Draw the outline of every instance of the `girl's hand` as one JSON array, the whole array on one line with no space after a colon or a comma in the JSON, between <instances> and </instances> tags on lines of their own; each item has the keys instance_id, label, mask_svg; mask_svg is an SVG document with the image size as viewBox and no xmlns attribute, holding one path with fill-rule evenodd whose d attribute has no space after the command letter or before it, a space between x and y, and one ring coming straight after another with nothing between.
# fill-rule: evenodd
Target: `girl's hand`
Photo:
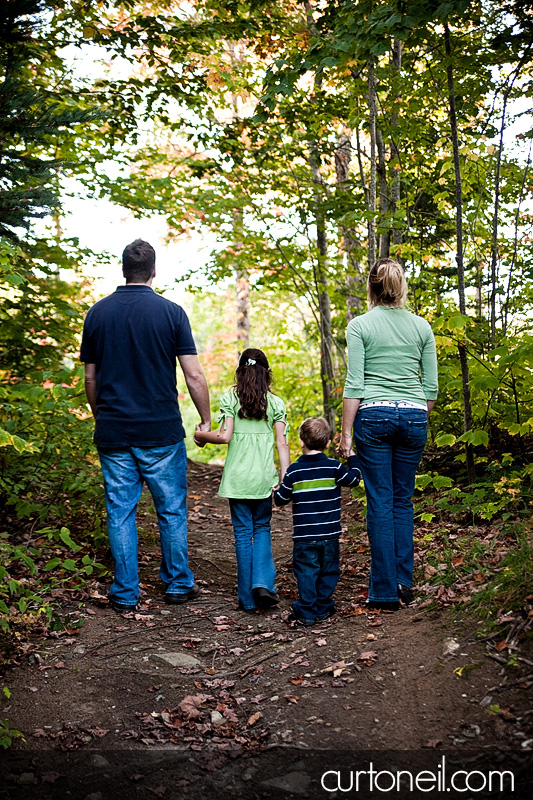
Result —
<instances>
[{"instance_id":1,"label":"girl's hand","mask_svg":"<svg viewBox=\"0 0 533 800\"><path fill-rule=\"evenodd\" d=\"M194 436L193 437L193 441L198 447L202 448L205 446L206 442L201 439L198 438L198 434L202 432L201 429L201 424L197 424L195 430Z\"/></svg>"}]
</instances>

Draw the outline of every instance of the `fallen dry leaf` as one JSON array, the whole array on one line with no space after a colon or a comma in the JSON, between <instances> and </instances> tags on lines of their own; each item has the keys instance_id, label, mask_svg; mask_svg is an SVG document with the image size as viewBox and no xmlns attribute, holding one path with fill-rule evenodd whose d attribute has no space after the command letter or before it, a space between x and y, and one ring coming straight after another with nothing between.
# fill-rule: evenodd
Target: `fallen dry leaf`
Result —
<instances>
[{"instance_id":1,"label":"fallen dry leaf","mask_svg":"<svg viewBox=\"0 0 533 800\"><path fill-rule=\"evenodd\" d=\"M440 745L442 745L442 740L440 739L431 739L422 747L426 748L435 749Z\"/></svg>"},{"instance_id":2,"label":"fallen dry leaf","mask_svg":"<svg viewBox=\"0 0 533 800\"><path fill-rule=\"evenodd\" d=\"M262 713L258 711L259 712L256 712L250 716L247 722L247 725L250 726L254 725L257 721L263 717Z\"/></svg>"},{"instance_id":3,"label":"fallen dry leaf","mask_svg":"<svg viewBox=\"0 0 533 800\"><path fill-rule=\"evenodd\" d=\"M371 661L375 660L378 656L378 654L374 651L365 651L360 655L358 656L358 660L367 661Z\"/></svg>"},{"instance_id":4,"label":"fallen dry leaf","mask_svg":"<svg viewBox=\"0 0 533 800\"><path fill-rule=\"evenodd\" d=\"M325 638L321 638L316 640L316 645L320 647L320 646L324 646L327 644L327 640Z\"/></svg>"},{"instance_id":5,"label":"fallen dry leaf","mask_svg":"<svg viewBox=\"0 0 533 800\"><path fill-rule=\"evenodd\" d=\"M186 696L178 705L178 707L187 718L197 718L201 713L199 709L206 700L210 699L210 695L199 694L194 696L190 695Z\"/></svg>"}]
</instances>

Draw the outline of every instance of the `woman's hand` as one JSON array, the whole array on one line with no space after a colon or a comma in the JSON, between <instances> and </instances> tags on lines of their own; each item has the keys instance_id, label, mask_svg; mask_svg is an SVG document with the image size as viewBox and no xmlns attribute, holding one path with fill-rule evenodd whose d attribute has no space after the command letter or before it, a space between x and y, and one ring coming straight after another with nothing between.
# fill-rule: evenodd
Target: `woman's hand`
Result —
<instances>
[{"instance_id":1,"label":"woman's hand","mask_svg":"<svg viewBox=\"0 0 533 800\"><path fill-rule=\"evenodd\" d=\"M350 432L343 432L341 435L338 451L340 456L343 458L347 458L349 456L354 454L352 440L352 436Z\"/></svg>"}]
</instances>

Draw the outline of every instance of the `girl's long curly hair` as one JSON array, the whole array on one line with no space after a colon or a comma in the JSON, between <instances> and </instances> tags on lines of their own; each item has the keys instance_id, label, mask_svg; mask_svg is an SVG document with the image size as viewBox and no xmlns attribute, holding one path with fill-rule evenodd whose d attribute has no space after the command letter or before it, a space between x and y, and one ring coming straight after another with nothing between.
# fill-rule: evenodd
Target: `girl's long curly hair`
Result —
<instances>
[{"instance_id":1,"label":"girl's long curly hair","mask_svg":"<svg viewBox=\"0 0 533 800\"><path fill-rule=\"evenodd\" d=\"M248 348L240 356L238 366L236 370L234 388L240 403L238 414L239 418L258 419L256 420L267 419L268 395L272 381L272 373L266 356L260 349Z\"/></svg>"}]
</instances>

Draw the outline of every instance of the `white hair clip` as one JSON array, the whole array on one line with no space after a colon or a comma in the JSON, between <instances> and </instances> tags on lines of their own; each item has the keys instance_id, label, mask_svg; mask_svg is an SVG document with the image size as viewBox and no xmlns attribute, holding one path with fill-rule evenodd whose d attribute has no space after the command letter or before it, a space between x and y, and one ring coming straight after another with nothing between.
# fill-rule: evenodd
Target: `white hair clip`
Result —
<instances>
[{"instance_id":1,"label":"white hair clip","mask_svg":"<svg viewBox=\"0 0 533 800\"><path fill-rule=\"evenodd\" d=\"M247 366L245 367L251 366L256 364L256 360L252 359L253 358L248 358L248 359L245 366Z\"/></svg>"}]
</instances>

